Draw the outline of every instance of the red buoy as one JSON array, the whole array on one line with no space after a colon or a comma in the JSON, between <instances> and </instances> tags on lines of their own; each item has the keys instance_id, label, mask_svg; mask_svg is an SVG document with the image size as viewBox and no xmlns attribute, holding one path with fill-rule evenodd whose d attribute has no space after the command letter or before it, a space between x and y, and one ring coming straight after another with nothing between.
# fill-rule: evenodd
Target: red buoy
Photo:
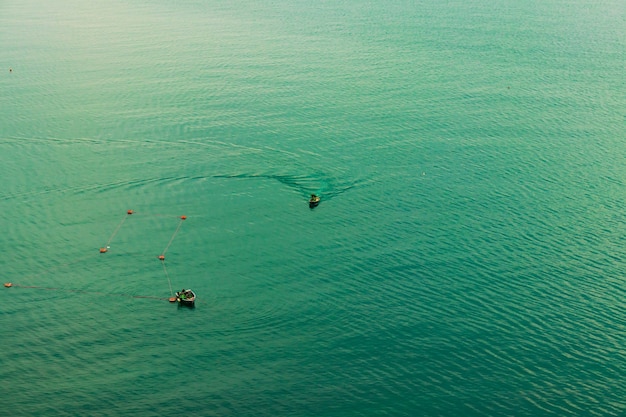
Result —
<instances>
[{"instance_id":1,"label":"red buoy","mask_svg":"<svg viewBox=\"0 0 626 417\"><path fill-rule=\"evenodd\" d=\"M101 252L99 253L105 253L107 252L107 248L102 247L102 249L101 247L99 251Z\"/></svg>"},{"instance_id":2,"label":"red buoy","mask_svg":"<svg viewBox=\"0 0 626 417\"><path fill-rule=\"evenodd\" d=\"M13 284L10 282L6 282L8 283L4 283L4 287L9 288L10 286L11 288Z\"/></svg>"},{"instance_id":3,"label":"red buoy","mask_svg":"<svg viewBox=\"0 0 626 417\"><path fill-rule=\"evenodd\" d=\"M170 303L173 303L177 301L177 298L175 297L170 297L169 300Z\"/></svg>"},{"instance_id":4,"label":"red buoy","mask_svg":"<svg viewBox=\"0 0 626 417\"><path fill-rule=\"evenodd\" d=\"M165 256L164 255L160 255L159 254L158 259L163 261L165 258Z\"/></svg>"},{"instance_id":5,"label":"red buoy","mask_svg":"<svg viewBox=\"0 0 626 417\"><path fill-rule=\"evenodd\" d=\"M182 221L183 220L186 220L187 218L188 217L184 215L180 217Z\"/></svg>"},{"instance_id":6,"label":"red buoy","mask_svg":"<svg viewBox=\"0 0 626 417\"><path fill-rule=\"evenodd\" d=\"M128 215L132 215L134 212L134 211L129 209L127 212Z\"/></svg>"}]
</instances>

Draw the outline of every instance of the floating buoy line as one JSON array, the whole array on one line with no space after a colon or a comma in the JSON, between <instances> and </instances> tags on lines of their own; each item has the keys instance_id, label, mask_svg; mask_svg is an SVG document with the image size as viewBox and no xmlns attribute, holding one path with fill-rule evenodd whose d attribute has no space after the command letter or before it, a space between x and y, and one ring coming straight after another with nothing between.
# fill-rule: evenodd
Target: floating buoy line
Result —
<instances>
[{"instance_id":1,"label":"floating buoy line","mask_svg":"<svg viewBox=\"0 0 626 417\"><path fill-rule=\"evenodd\" d=\"M187 217L183 215L183 216L180 217L180 221L178 225L178 226L170 239L170 240L165 248L158 257L159 260L164 261L165 259L165 254L166 252L169 248L174 239L178 233L183 222Z\"/></svg>"},{"instance_id":2,"label":"floating buoy line","mask_svg":"<svg viewBox=\"0 0 626 417\"><path fill-rule=\"evenodd\" d=\"M5 287L10 288L14 287L17 288L36 289L54 291L60 291L76 293L109 296L116 296L128 298L143 299L166 300L170 300L166 297L148 296L140 295L136 295L117 293L109 293L96 291L92 291L76 289L70 289L57 287L53 287L35 286L14 284L10 282L4 284Z\"/></svg>"},{"instance_id":3,"label":"floating buoy line","mask_svg":"<svg viewBox=\"0 0 626 417\"><path fill-rule=\"evenodd\" d=\"M113 239L117 234L128 217L134 213L134 211L129 209L126 214L116 228L105 245L105 246L100 248L100 253L106 253L110 247L110 244Z\"/></svg>"},{"instance_id":4,"label":"floating buoy line","mask_svg":"<svg viewBox=\"0 0 626 417\"><path fill-rule=\"evenodd\" d=\"M176 228L162 252L157 257L161 262L165 276L167 280L170 292L170 297L164 297L109 293L76 289L72 289L42 286L17 284L12 282L3 283L5 288L24 288L29 289L54 290L85 294L90 294L110 296L118 296L130 298L136 298L162 300L166 300L172 303L177 302L181 302L178 291L175 296L172 288L171 279L165 263L165 255L181 228L182 224L188 217L184 215L178 217L179 222ZM99 254L105 254L110 250L110 245L128 218L136 212L129 209L116 227L104 246L99 248ZM66 266L80 261L87 258L83 258L78 261L68 263L60 266ZM180 304L189 305L189 302Z\"/></svg>"}]
</instances>

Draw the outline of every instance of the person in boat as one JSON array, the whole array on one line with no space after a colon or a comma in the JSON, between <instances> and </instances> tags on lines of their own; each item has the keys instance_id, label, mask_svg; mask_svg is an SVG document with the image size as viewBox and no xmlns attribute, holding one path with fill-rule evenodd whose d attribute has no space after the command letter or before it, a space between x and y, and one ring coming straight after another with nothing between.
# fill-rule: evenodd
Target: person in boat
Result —
<instances>
[{"instance_id":1,"label":"person in boat","mask_svg":"<svg viewBox=\"0 0 626 417\"><path fill-rule=\"evenodd\" d=\"M185 299L186 297L186 291L187 290L183 289L178 293L179 298L181 299Z\"/></svg>"},{"instance_id":2,"label":"person in boat","mask_svg":"<svg viewBox=\"0 0 626 417\"><path fill-rule=\"evenodd\" d=\"M309 207L312 208L316 207L319 203L320 201L320 197L315 194L311 194L311 197L309 201Z\"/></svg>"}]
</instances>

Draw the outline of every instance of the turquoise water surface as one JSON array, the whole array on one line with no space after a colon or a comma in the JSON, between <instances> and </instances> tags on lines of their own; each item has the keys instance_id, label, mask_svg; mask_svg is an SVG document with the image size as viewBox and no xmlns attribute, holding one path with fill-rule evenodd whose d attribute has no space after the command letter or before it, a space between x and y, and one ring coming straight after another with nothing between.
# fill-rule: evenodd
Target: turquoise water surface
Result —
<instances>
[{"instance_id":1,"label":"turquoise water surface","mask_svg":"<svg viewBox=\"0 0 626 417\"><path fill-rule=\"evenodd\" d=\"M247 1L40 1L0 2L0 203L2 280L14 286L0 289L0 416L545 416L623 416L626 411L626 165L625 8L622 0L528 1ZM193 288L199 296L194 310L166 302L180 288ZM321 204L311 211L306 203L311 192L322 196Z\"/></svg>"}]
</instances>

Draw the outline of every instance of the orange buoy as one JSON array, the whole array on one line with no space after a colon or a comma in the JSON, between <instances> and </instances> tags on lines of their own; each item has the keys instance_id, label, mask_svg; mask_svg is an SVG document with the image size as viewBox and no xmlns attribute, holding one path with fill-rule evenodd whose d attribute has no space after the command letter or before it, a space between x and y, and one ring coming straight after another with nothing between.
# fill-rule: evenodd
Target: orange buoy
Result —
<instances>
[{"instance_id":1,"label":"orange buoy","mask_svg":"<svg viewBox=\"0 0 626 417\"><path fill-rule=\"evenodd\" d=\"M101 252L99 253L105 253L107 252L107 248L102 247L102 249L101 247L99 251Z\"/></svg>"},{"instance_id":2,"label":"orange buoy","mask_svg":"<svg viewBox=\"0 0 626 417\"><path fill-rule=\"evenodd\" d=\"M170 297L169 300L170 303L173 303L177 301L177 298L175 297Z\"/></svg>"},{"instance_id":3,"label":"orange buoy","mask_svg":"<svg viewBox=\"0 0 626 417\"><path fill-rule=\"evenodd\" d=\"M163 261L165 258L165 256L164 255L160 255L159 254L158 259Z\"/></svg>"},{"instance_id":4,"label":"orange buoy","mask_svg":"<svg viewBox=\"0 0 626 417\"><path fill-rule=\"evenodd\" d=\"M186 220L187 218L188 217L184 215L179 218L182 220Z\"/></svg>"},{"instance_id":5,"label":"orange buoy","mask_svg":"<svg viewBox=\"0 0 626 417\"><path fill-rule=\"evenodd\" d=\"M10 282L6 282L8 283L4 283L4 287L9 288L10 286L11 288L13 284Z\"/></svg>"},{"instance_id":6,"label":"orange buoy","mask_svg":"<svg viewBox=\"0 0 626 417\"><path fill-rule=\"evenodd\" d=\"M134 212L134 211L129 209L127 212L128 215L132 215Z\"/></svg>"}]
</instances>

